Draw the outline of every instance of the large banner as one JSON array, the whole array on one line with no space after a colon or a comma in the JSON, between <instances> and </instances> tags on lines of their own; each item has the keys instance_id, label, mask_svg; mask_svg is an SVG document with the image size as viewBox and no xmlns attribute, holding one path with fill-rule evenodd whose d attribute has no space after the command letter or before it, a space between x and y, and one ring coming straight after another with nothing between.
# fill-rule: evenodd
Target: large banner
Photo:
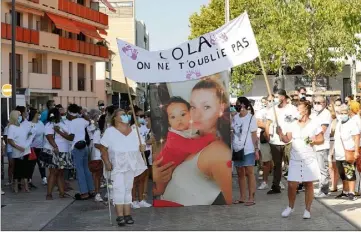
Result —
<instances>
[{"instance_id":1,"label":"large banner","mask_svg":"<svg viewBox=\"0 0 361 232\"><path fill-rule=\"evenodd\" d=\"M171 206L212 205L232 204L232 185L230 135L229 94L228 89L229 81L226 75L219 73L199 80L195 80L179 83L159 83L150 85L150 99L152 132L156 140L161 142L161 148L153 153L153 183L154 207ZM166 173L165 167L167 167L172 163L169 181L165 182L159 177Z\"/></svg>"},{"instance_id":2,"label":"large banner","mask_svg":"<svg viewBox=\"0 0 361 232\"><path fill-rule=\"evenodd\" d=\"M118 47L122 65L125 76L137 82L155 83L170 82L178 82L196 79L216 73L227 70L233 67L253 60L259 56L259 53L256 41L247 13L246 12L238 17L226 24L216 30L184 43L174 48L161 51L148 51L136 46L134 46L122 40L117 39Z\"/></svg>"}]
</instances>

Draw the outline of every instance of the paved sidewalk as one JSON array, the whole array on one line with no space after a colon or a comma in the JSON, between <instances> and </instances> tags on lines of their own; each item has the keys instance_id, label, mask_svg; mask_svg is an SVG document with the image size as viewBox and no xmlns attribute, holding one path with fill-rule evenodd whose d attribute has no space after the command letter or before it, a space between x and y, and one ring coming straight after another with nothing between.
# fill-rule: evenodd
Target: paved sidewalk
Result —
<instances>
[{"instance_id":1,"label":"paved sidewalk","mask_svg":"<svg viewBox=\"0 0 361 232\"><path fill-rule=\"evenodd\" d=\"M152 230L339 230L356 230L356 228L339 216L315 200L312 206L312 219L305 221L302 217L304 209L304 194L300 193L297 197L295 211L291 217L287 218L282 218L280 214L287 205L287 192L283 190L282 194L274 195L267 195L265 191L257 191L256 198L256 205L249 207L243 205L219 206L202 206L171 208L146 208L134 210L133 216L136 222L135 225L120 228L116 225L115 220L114 209L112 212L114 227L109 224L108 208L99 203L84 201L77 201L70 205L45 227L44 230ZM238 189L234 178L234 197L238 196Z\"/></svg>"},{"instance_id":2,"label":"paved sidewalk","mask_svg":"<svg viewBox=\"0 0 361 232\"><path fill-rule=\"evenodd\" d=\"M5 187L4 184L7 183L7 162L5 162L5 178L2 182L2 189L6 194L1 196L1 205L3 206L1 209L1 230L10 230L14 231L29 230L36 231L40 230L45 226L69 205L73 202L72 198L59 199L57 190L55 192L56 186L53 194L54 200L50 201L45 200L46 194L46 186L41 185L41 178L37 166L35 170L33 179L34 185L38 187L37 189L33 190L29 193L25 193L23 190L16 194L12 192L11 187Z\"/></svg>"}]
</instances>

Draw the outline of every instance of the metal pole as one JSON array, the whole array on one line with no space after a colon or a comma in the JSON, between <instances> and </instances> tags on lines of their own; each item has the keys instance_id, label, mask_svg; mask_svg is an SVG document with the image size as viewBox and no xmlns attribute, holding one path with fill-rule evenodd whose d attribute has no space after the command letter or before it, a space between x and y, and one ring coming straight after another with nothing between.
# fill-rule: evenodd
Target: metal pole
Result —
<instances>
[{"instance_id":1,"label":"metal pole","mask_svg":"<svg viewBox=\"0 0 361 232\"><path fill-rule=\"evenodd\" d=\"M357 94L356 81L356 56L354 55L352 56L351 73L351 82L352 96L353 94L355 101L356 99Z\"/></svg>"},{"instance_id":2,"label":"metal pole","mask_svg":"<svg viewBox=\"0 0 361 232\"><path fill-rule=\"evenodd\" d=\"M12 18L11 22L12 30L12 43L11 45L12 49L12 53L11 60L12 58L11 75L11 82L10 80L12 87L12 98L11 96L12 109L15 109L16 105L16 61L16 53L15 49L16 37L16 15L15 4L15 0L12 0Z\"/></svg>"}]
</instances>

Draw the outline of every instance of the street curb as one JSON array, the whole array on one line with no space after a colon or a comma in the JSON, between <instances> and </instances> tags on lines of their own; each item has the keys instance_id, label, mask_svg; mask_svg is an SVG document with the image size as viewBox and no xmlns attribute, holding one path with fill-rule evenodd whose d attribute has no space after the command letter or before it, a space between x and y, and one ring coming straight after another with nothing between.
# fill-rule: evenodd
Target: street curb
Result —
<instances>
[{"instance_id":1,"label":"street curb","mask_svg":"<svg viewBox=\"0 0 361 232\"><path fill-rule=\"evenodd\" d=\"M348 219L347 217L333 209L330 205L326 204L326 203L320 199L315 198L316 201L320 203L331 211L336 214L349 223L353 226L360 231L361 231L361 227Z\"/></svg>"},{"instance_id":2,"label":"street curb","mask_svg":"<svg viewBox=\"0 0 361 232\"><path fill-rule=\"evenodd\" d=\"M47 227L54 219L64 211L75 202L75 199L73 199L68 205L61 210L52 218L43 226L37 231L43 231L43 229Z\"/></svg>"}]
</instances>

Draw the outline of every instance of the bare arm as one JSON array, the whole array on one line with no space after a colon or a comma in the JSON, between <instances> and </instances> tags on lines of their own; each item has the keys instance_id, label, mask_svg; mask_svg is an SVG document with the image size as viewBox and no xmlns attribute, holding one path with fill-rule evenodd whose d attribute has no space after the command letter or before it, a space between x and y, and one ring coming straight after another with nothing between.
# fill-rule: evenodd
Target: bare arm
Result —
<instances>
[{"instance_id":1,"label":"bare arm","mask_svg":"<svg viewBox=\"0 0 361 232\"><path fill-rule=\"evenodd\" d=\"M322 132L318 134L318 136L317 134L313 140L312 139L311 145L320 145L324 143L324 136Z\"/></svg>"},{"instance_id":2,"label":"bare arm","mask_svg":"<svg viewBox=\"0 0 361 232\"><path fill-rule=\"evenodd\" d=\"M265 130L267 123L266 123L262 120L261 119L257 119L257 124L258 128Z\"/></svg>"},{"instance_id":3,"label":"bare arm","mask_svg":"<svg viewBox=\"0 0 361 232\"><path fill-rule=\"evenodd\" d=\"M354 141L355 145L354 144L355 148L355 153L354 158L356 159L359 155L360 138L360 134L356 134L358 135L352 136L352 137Z\"/></svg>"},{"instance_id":4,"label":"bare arm","mask_svg":"<svg viewBox=\"0 0 361 232\"><path fill-rule=\"evenodd\" d=\"M23 152L26 150L22 147L17 145L14 141L15 140L9 139L7 141L9 145L10 145L14 148L22 152Z\"/></svg>"},{"instance_id":5,"label":"bare arm","mask_svg":"<svg viewBox=\"0 0 361 232\"><path fill-rule=\"evenodd\" d=\"M265 128L265 133L264 134L267 141L271 140L270 139L270 129L271 121L269 120L267 120Z\"/></svg>"},{"instance_id":6,"label":"bare arm","mask_svg":"<svg viewBox=\"0 0 361 232\"><path fill-rule=\"evenodd\" d=\"M59 127L54 127L54 131L60 135L64 138L69 141L72 141L73 139L73 137L72 136L65 132L61 131Z\"/></svg>"},{"instance_id":7,"label":"bare arm","mask_svg":"<svg viewBox=\"0 0 361 232\"><path fill-rule=\"evenodd\" d=\"M46 139L48 140L50 144L54 149L58 149L58 147L54 139L54 136L52 134L48 134L47 136L46 134Z\"/></svg>"},{"instance_id":8,"label":"bare arm","mask_svg":"<svg viewBox=\"0 0 361 232\"><path fill-rule=\"evenodd\" d=\"M282 142L287 143L291 142L292 138L292 134L293 133L289 132L285 134L283 133L281 128L279 127L277 127L277 133L279 136Z\"/></svg>"}]
</instances>

